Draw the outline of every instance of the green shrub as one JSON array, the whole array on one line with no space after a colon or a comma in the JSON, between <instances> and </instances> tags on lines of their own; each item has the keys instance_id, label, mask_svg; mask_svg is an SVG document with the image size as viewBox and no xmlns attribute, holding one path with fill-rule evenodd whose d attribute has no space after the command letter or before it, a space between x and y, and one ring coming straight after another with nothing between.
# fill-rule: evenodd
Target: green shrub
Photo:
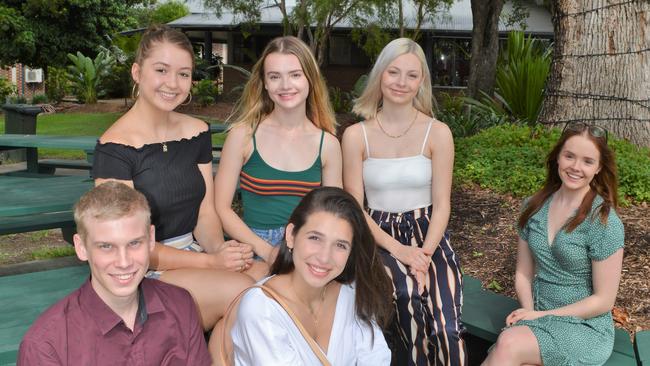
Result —
<instances>
[{"instance_id":1,"label":"green shrub","mask_svg":"<svg viewBox=\"0 0 650 366\"><path fill-rule=\"evenodd\" d=\"M513 31L508 34L507 47L500 53L497 67L494 99L484 93L480 101L467 98L468 102L475 105L482 111L499 115L506 115L531 125L535 124L543 102L543 94L547 77L550 69L551 59L551 48L546 46L531 36L527 37L520 31Z\"/></svg>"},{"instance_id":2,"label":"green shrub","mask_svg":"<svg viewBox=\"0 0 650 366\"><path fill-rule=\"evenodd\" d=\"M48 102L48 99L46 95L44 94L37 94L33 96L32 100L32 104L44 104Z\"/></svg>"},{"instance_id":3,"label":"green shrub","mask_svg":"<svg viewBox=\"0 0 650 366\"><path fill-rule=\"evenodd\" d=\"M351 93L343 91L338 87L329 87L329 97L333 108L335 113L346 113L351 112L352 106L352 98Z\"/></svg>"},{"instance_id":4,"label":"green shrub","mask_svg":"<svg viewBox=\"0 0 650 366\"><path fill-rule=\"evenodd\" d=\"M435 113L436 118L449 126L455 138L471 136L486 128L496 125L502 124L508 122L508 117L494 113L478 111L475 106L466 104L466 98L459 96L453 96L448 93L440 93L440 102Z\"/></svg>"},{"instance_id":5,"label":"green shrub","mask_svg":"<svg viewBox=\"0 0 650 366\"><path fill-rule=\"evenodd\" d=\"M0 77L0 104L4 104L8 96L9 96L15 92L13 85L6 78L2 77Z\"/></svg>"},{"instance_id":6,"label":"green shrub","mask_svg":"<svg viewBox=\"0 0 650 366\"><path fill-rule=\"evenodd\" d=\"M472 183L502 193L512 194L517 197L529 196L539 189L545 181L546 172L545 163L546 156L559 137L560 132L556 129L548 130L540 126L533 127L508 124L503 124L486 129L476 135L456 140L456 159L454 171L454 179L457 184L465 184ZM650 202L650 149L637 147L628 142L610 137L610 147L615 151L619 177L619 191L624 203L627 198L637 202Z\"/></svg>"},{"instance_id":7,"label":"green shrub","mask_svg":"<svg viewBox=\"0 0 650 366\"><path fill-rule=\"evenodd\" d=\"M69 84L67 74L65 70L61 68L51 67L47 68L46 90L46 94L49 101L56 103L60 102L65 96L69 91Z\"/></svg>"},{"instance_id":8,"label":"green shrub","mask_svg":"<svg viewBox=\"0 0 650 366\"><path fill-rule=\"evenodd\" d=\"M78 99L83 103L92 104L97 102L97 98L103 95L105 91L102 86L102 81L110 72L115 62L115 58L106 52L102 51L98 53L94 60L78 51L76 55L69 53L68 57L72 63L68 68L69 73L68 76L72 84L73 91Z\"/></svg>"},{"instance_id":9,"label":"green shrub","mask_svg":"<svg viewBox=\"0 0 650 366\"><path fill-rule=\"evenodd\" d=\"M218 90L213 80L205 79L196 83L192 88L192 93L194 101L198 104L202 106L206 106L215 103L216 99L218 95Z\"/></svg>"},{"instance_id":10,"label":"green shrub","mask_svg":"<svg viewBox=\"0 0 650 366\"><path fill-rule=\"evenodd\" d=\"M9 97L9 103L12 104L27 104L27 100L26 97L22 96L14 95Z\"/></svg>"}]
</instances>

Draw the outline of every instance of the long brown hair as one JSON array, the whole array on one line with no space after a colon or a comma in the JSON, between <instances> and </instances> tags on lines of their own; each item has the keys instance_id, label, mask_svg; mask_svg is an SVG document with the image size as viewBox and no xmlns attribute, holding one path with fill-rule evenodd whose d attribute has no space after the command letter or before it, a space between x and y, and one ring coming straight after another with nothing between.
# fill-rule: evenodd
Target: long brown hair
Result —
<instances>
[{"instance_id":1,"label":"long brown hair","mask_svg":"<svg viewBox=\"0 0 650 366\"><path fill-rule=\"evenodd\" d=\"M293 231L295 235L305 223L310 215L316 212L328 212L348 222L353 230L353 236L350 256L343 271L334 281L344 284L355 283L355 289L356 313L359 318L368 324L373 320L382 327L387 327L393 313L393 308L391 304L392 284L383 267L374 239L365 219L364 214L356 199L342 189L335 187L321 187L310 192L301 201L294 210L288 222L294 225ZM271 274L289 274L295 269L292 255L285 242L281 242L279 253L270 270Z\"/></svg>"},{"instance_id":2,"label":"long brown hair","mask_svg":"<svg viewBox=\"0 0 650 366\"><path fill-rule=\"evenodd\" d=\"M296 56L300 63L309 84L309 92L306 103L306 115L315 126L330 133L335 134L336 122L326 86L316 61L308 46L298 38L291 36L274 38L266 47L261 56L253 67L251 75L237 104L232 115L227 120L234 120L233 126L242 125L247 125L254 131L259 123L274 110L274 104L264 87L264 63L267 56L272 53L290 54Z\"/></svg>"},{"instance_id":3,"label":"long brown hair","mask_svg":"<svg viewBox=\"0 0 650 366\"><path fill-rule=\"evenodd\" d=\"M570 232L583 222L590 212L596 195L600 195L604 199L599 209L600 221L605 225L610 209L617 209L618 205L617 180L617 171L613 151L608 147L606 137L596 137L589 133L587 124L585 128L576 130L566 129L546 159L547 175L546 181L541 190L535 193L528 201L518 220L518 227L522 230L528 221L543 205L550 196L561 187L562 182L558 172L558 158L567 140L574 136L581 135L593 142L600 154L599 162L601 170L594 177L590 183L590 189L583 199L576 215L565 226L565 231Z\"/></svg>"}]
</instances>

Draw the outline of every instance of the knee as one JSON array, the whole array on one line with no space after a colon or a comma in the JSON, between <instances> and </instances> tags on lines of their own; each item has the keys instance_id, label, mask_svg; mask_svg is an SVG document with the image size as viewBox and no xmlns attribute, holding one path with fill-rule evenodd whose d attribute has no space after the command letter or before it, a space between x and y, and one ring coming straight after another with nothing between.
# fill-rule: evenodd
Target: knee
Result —
<instances>
[{"instance_id":1,"label":"knee","mask_svg":"<svg viewBox=\"0 0 650 366\"><path fill-rule=\"evenodd\" d=\"M494 347L490 353L495 360L510 360L514 358L517 345L517 338L515 334L506 330L500 334L496 342Z\"/></svg>"}]
</instances>

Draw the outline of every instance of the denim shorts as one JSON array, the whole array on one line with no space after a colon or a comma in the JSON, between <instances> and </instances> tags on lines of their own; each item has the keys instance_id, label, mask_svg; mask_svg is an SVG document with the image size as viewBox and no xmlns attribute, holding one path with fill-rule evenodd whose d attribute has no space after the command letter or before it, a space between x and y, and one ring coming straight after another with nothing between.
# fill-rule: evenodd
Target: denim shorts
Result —
<instances>
[{"instance_id":1,"label":"denim shorts","mask_svg":"<svg viewBox=\"0 0 650 366\"><path fill-rule=\"evenodd\" d=\"M251 228L252 231L258 236L273 246L277 246L284 240L285 228L284 226L276 228L268 229L261 229Z\"/></svg>"},{"instance_id":2,"label":"denim shorts","mask_svg":"<svg viewBox=\"0 0 650 366\"><path fill-rule=\"evenodd\" d=\"M274 247L276 247L284 240L285 226L271 229L261 229L251 228L252 231L261 238ZM262 258L256 254L254 257L255 260L262 260Z\"/></svg>"}]
</instances>

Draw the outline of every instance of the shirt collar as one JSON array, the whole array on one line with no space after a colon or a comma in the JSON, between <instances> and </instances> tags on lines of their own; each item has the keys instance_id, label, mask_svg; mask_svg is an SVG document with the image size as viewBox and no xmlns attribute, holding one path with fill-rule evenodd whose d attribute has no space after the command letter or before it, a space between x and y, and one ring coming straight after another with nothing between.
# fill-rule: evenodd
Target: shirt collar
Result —
<instances>
[{"instance_id":1,"label":"shirt collar","mask_svg":"<svg viewBox=\"0 0 650 366\"><path fill-rule=\"evenodd\" d=\"M83 310L96 324L102 335L105 335L119 324L122 323L122 318L115 313L97 294L92 287L90 276L89 279L84 283L80 289L80 306ZM138 312L135 320L141 325L145 323L151 314L161 312L165 310L162 300L157 292L153 289L151 281L155 280L143 279L138 288Z\"/></svg>"}]
</instances>

